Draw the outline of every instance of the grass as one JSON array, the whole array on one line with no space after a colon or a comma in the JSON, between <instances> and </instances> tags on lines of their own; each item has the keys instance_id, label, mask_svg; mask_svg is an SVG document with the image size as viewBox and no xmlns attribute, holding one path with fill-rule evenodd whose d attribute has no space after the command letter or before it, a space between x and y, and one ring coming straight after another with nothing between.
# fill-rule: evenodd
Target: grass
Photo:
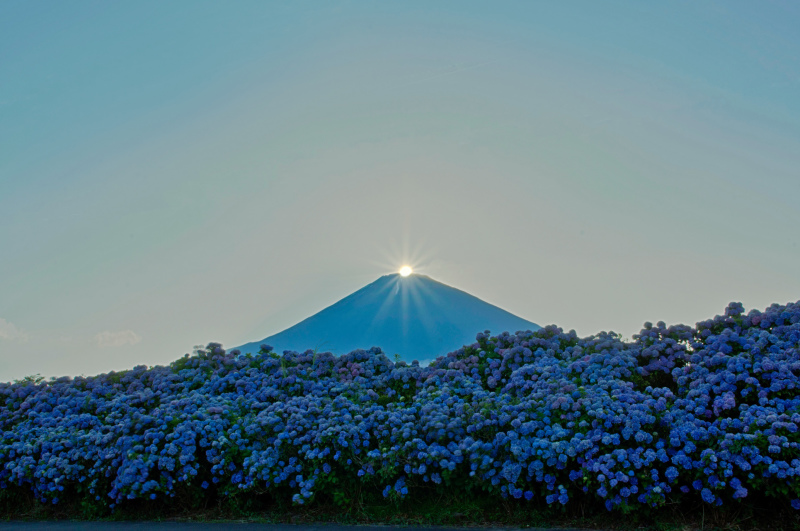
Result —
<instances>
[{"instance_id":1,"label":"grass","mask_svg":"<svg viewBox=\"0 0 800 531\"><path fill-rule=\"evenodd\" d=\"M772 507L765 498L761 503L722 508L709 507L699 502L692 506L671 504L649 512L639 511L629 514L618 511L611 513L600 507L576 500L569 508L547 506L543 503L498 499L490 496L449 494L433 490L421 494L415 500L397 504L386 500L366 500L356 492L346 503L335 504L333 500L317 500L311 507L293 506L287 501L249 495L199 500L192 503L176 502L146 502L135 500L113 511L87 512L85 507L65 503L53 506L38 503L30 497L10 496L8 491L0 493L0 519L17 520L171 521L176 522L233 522L310 524L331 523L347 525L371 524L376 525L514 528L554 528L654 531L731 530L742 531L800 529L800 517L794 510Z\"/></svg>"}]
</instances>

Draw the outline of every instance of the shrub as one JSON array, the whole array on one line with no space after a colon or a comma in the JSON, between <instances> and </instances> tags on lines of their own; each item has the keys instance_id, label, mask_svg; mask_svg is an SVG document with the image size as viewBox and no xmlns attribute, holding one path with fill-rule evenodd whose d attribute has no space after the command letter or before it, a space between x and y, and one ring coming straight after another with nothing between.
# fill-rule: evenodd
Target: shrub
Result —
<instances>
[{"instance_id":1,"label":"shrub","mask_svg":"<svg viewBox=\"0 0 800 531\"><path fill-rule=\"evenodd\" d=\"M309 351L276 353L266 345L258 355L241 355L213 343L165 367L136 367L126 372L45 381L34 377L0 385L0 497L32 496L42 504L71 504L89 515L129 504L194 503L226 497L245 505L257 496L304 506L320 500L345 505L358 495L400 503L437 490L481 491L491 497L567 506L578 500L625 512L651 511L667 503L744 504L757 493L787 507L800 508L799 396L800 354L800 302L745 314L741 304L732 303L722 315L690 327L648 323L629 343L613 332L583 338L554 326L513 334L478 333L476 342L436 359L429 367L390 361L378 348L339 356Z\"/></svg>"}]
</instances>

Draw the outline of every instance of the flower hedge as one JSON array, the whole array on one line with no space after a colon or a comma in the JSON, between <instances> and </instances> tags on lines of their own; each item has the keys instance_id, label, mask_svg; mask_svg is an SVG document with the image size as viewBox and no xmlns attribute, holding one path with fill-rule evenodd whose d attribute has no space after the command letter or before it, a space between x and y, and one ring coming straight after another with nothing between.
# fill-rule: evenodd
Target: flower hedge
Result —
<instances>
[{"instance_id":1,"label":"flower hedge","mask_svg":"<svg viewBox=\"0 0 800 531\"><path fill-rule=\"evenodd\" d=\"M567 505L577 499L598 501L610 510L631 510L696 499L713 505L745 503L755 492L800 510L800 392L800 302L745 314L741 303L730 303L724 315L690 326L647 323L631 342L608 332L583 338L554 326L510 335L477 334L476 342L437 359L428 367L391 361L377 348L345 354L285 352L280 356L264 345L259 355L242 355L213 343L165 367L144 367L96 376L0 384L0 492L31 492L40 503L56 504L67 500L113 508L134 500L167 500L189 492L204 496L265 496L307 505L321 499L340 501L354 488L395 500L411 499L424 487L482 489L492 496Z\"/></svg>"}]
</instances>

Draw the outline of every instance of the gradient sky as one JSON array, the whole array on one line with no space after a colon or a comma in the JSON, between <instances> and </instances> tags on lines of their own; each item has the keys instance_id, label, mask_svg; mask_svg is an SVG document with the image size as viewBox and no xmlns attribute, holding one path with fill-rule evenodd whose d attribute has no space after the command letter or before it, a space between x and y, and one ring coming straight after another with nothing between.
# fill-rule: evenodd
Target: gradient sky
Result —
<instances>
[{"instance_id":1,"label":"gradient sky","mask_svg":"<svg viewBox=\"0 0 800 531\"><path fill-rule=\"evenodd\" d=\"M409 261L419 271L541 325L553 323L584 336L605 330L634 335L646 320L691 324L722 312L729 301L742 301L747 309L800 300L800 3L788 1L558 2L377 2L29 1L4 0L0 10L0 381L40 372L43 376L87 374L167 363L212 340L233 346L275 334Z\"/></svg>"}]
</instances>

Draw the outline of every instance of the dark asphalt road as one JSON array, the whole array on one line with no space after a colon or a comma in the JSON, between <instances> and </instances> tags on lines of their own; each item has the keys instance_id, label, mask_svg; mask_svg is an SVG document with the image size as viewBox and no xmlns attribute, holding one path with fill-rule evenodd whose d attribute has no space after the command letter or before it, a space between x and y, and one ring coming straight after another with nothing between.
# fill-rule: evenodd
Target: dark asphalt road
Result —
<instances>
[{"instance_id":1,"label":"dark asphalt road","mask_svg":"<svg viewBox=\"0 0 800 531\"><path fill-rule=\"evenodd\" d=\"M158 531L220 531L229 529L237 531L391 531L480 531L481 528L416 527L384 526L357 526L327 525L321 524L313 525L266 524L229 522L223 523L173 522L60 522L0 522L0 531L114 531L146 531L152 529ZM521 531L520 528L493 528L511 531ZM528 528L538 531L549 531L543 528ZM578 531L572 530L560 529L557 531Z\"/></svg>"}]
</instances>

